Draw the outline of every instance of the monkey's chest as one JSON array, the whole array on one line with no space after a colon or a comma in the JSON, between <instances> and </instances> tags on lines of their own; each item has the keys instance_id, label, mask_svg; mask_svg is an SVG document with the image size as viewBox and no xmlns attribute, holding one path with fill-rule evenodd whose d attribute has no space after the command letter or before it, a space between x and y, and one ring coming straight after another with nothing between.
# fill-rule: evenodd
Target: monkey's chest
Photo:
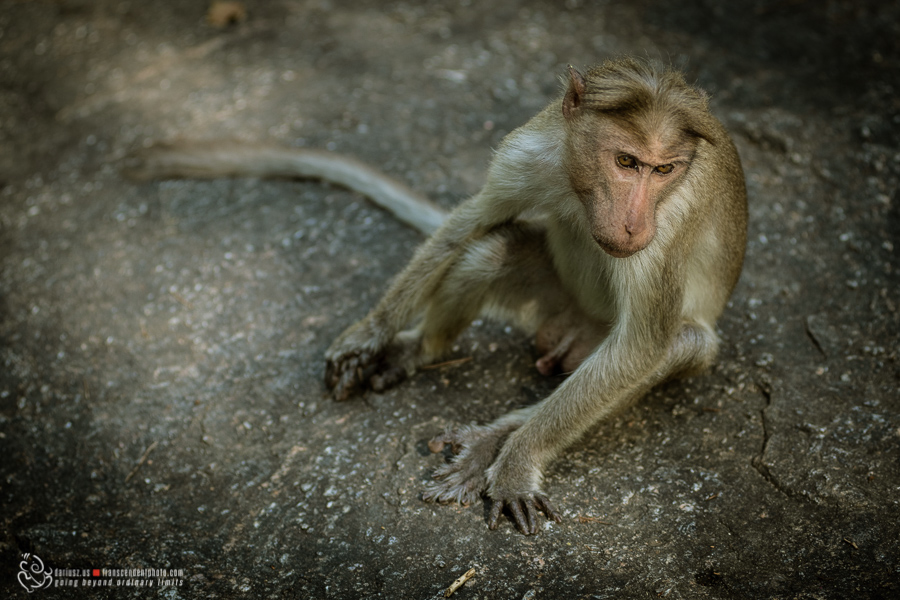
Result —
<instances>
[{"instance_id":1,"label":"monkey's chest","mask_svg":"<svg viewBox=\"0 0 900 600\"><path fill-rule=\"evenodd\" d=\"M548 236L547 240L553 263L561 284L566 289L582 311L592 318L607 323L613 321L617 310L614 304L615 292L613 285L614 278L611 269L610 258L584 230L551 221L547 225Z\"/></svg>"}]
</instances>

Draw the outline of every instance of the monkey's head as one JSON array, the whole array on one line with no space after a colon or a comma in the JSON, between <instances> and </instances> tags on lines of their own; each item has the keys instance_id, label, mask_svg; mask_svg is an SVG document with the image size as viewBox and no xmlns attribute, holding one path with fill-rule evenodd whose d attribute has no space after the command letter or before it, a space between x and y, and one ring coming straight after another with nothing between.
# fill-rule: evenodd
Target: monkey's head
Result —
<instances>
[{"instance_id":1,"label":"monkey's head","mask_svg":"<svg viewBox=\"0 0 900 600\"><path fill-rule=\"evenodd\" d=\"M704 92L687 85L680 73L632 59L607 63L591 70L584 76L569 66L567 91L561 104L567 128L565 164L572 187L583 204L593 238L605 252L616 258L625 258L647 247L654 239L657 229L657 210L676 189L689 170L701 139L713 144L716 134L715 121L707 109L707 97Z\"/></svg>"}]
</instances>

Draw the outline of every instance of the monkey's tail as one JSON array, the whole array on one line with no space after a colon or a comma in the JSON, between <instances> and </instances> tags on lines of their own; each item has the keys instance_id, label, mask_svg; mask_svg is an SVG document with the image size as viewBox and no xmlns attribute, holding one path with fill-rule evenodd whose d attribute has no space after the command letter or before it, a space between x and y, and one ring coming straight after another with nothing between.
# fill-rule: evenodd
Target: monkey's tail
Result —
<instances>
[{"instance_id":1,"label":"monkey's tail","mask_svg":"<svg viewBox=\"0 0 900 600\"><path fill-rule=\"evenodd\" d=\"M426 234L430 234L440 226L446 217L446 211L428 199L356 159L323 151L289 148L276 145L247 143L236 141L200 141L192 142L158 143L132 158L124 171L131 178L141 180L176 178L202 178L207 179L228 177L297 178L325 180L362 194L392 213L401 221Z\"/></svg>"}]
</instances>

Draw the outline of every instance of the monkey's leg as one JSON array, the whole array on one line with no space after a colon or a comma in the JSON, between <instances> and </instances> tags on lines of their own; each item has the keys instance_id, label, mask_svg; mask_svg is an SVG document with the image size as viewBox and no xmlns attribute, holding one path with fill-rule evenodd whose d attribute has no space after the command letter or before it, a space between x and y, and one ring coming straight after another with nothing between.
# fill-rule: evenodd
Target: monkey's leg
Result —
<instances>
[{"instance_id":1,"label":"monkey's leg","mask_svg":"<svg viewBox=\"0 0 900 600\"><path fill-rule=\"evenodd\" d=\"M419 250L414 258L376 308L364 319L346 330L327 352L326 384L333 388L335 398L341 400L363 387L383 389L397 382L420 365L438 358L465 328L484 311L506 317L512 316L517 323L532 331L539 323L564 309L572 301L559 282L548 255L542 227L532 224L513 222L500 225L465 239L447 234L453 239L445 240L441 230ZM416 329L400 333L400 327L418 313L425 316ZM461 219L455 211L449 221Z\"/></svg>"},{"instance_id":2,"label":"monkey's leg","mask_svg":"<svg viewBox=\"0 0 900 600\"><path fill-rule=\"evenodd\" d=\"M636 348L647 348L633 339L618 341L616 331L549 397L536 405L497 420L498 427L506 427L511 416L524 422L507 436L495 461L487 471L488 495L493 501L488 522L490 529L496 528L503 510L507 509L519 529L526 534L537 533L538 512L542 510L549 519L559 521L560 517L541 488L543 470L549 462L596 423L618 412L640 397L656 384L675 375L694 372L709 364L716 353L717 339L711 328L688 322L674 336L665 353L648 359L632 352ZM614 357L623 354L634 358L639 370L629 372L630 367Z\"/></svg>"},{"instance_id":3,"label":"monkey's leg","mask_svg":"<svg viewBox=\"0 0 900 600\"><path fill-rule=\"evenodd\" d=\"M478 239L469 241L454 264L448 269L426 304L424 317L416 329L399 333L388 346L378 362L357 376L378 392L400 381L418 367L440 358L464 329L481 314L486 313L511 319L528 330L534 330L535 323L551 320L547 315L555 315L571 304L572 300L559 282L546 251L544 232L539 225L516 222L501 225Z\"/></svg>"},{"instance_id":4,"label":"monkey's leg","mask_svg":"<svg viewBox=\"0 0 900 600\"><path fill-rule=\"evenodd\" d=\"M429 303L421 326L423 350L429 360L437 359L472 321L483 314L511 322L532 333L538 324L561 312L574 301L559 281L546 247L545 232L540 225L522 222L513 222L497 227L481 238L469 243L459 259L447 273Z\"/></svg>"},{"instance_id":5,"label":"monkey's leg","mask_svg":"<svg viewBox=\"0 0 900 600\"><path fill-rule=\"evenodd\" d=\"M382 391L400 382L422 365L440 358L464 329L481 314L484 306L492 296L515 295L510 283L503 283L525 260L517 254L520 249L516 241L518 226L506 225L477 239L468 241L423 303L424 316L417 327L399 333L378 352L349 358L347 364L356 368L346 370L354 384ZM371 316L353 327L365 327L376 320ZM498 295L497 286L504 288Z\"/></svg>"}]
</instances>

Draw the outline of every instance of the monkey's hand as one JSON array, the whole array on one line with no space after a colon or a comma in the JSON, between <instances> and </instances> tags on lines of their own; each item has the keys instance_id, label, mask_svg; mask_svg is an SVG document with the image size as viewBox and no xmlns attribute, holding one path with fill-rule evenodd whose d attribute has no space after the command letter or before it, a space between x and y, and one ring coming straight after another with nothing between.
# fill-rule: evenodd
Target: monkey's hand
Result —
<instances>
[{"instance_id":1,"label":"monkey's hand","mask_svg":"<svg viewBox=\"0 0 900 600\"><path fill-rule=\"evenodd\" d=\"M510 429L496 426L465 426L454 429L450 429L432 439L427 446L434 453L440 453L448 443L454 456L449 463L437 469L433 476L436 481L429 486L423 494L423 500L433 502L456 502L464 506L475 502L486 489L488 484L486 471L494 461L499 450Z\"/></svg>"},{"instance_id":2,"label":"monkey's hand","mask_svg":"<svg viewBox=\"0 0 900 600\"><path fill-rule=\"evenodd\" d=\"M342 401L357 393L370 389L381 392L401 382L413 372L421 359L420 347L421 337L416 331L398 333L392 340L369 316L347 329L331 346L326 352L326 367L325 382L336 401Z\"/></svg>"},{"instance_id":3,"label":"monkey's hand","mask_svg":"<svg viewBox=\"0 0 900 600\"><path fill-rule=\"evenodd\" d=\"M380 372L386 348L385 341L373 324L371 318L367 317L350 327L330 346L325 355L326 361L325 384L332 392L335 400L342 401L370 386L371 380Z\"/></svg>"},{"instance_id":4,"label":"monkey's hand","mask_svg":"<svg viewBox=\"0 0 900 600\"><path fill-rule=\"evenodd\" d=\"M529 473L529 469L522 465L511 465L509 461L503 461L503 454L487 472L488 478L491 482L488 493L492 503L488 519L488 526L492 531L498 527L501 514L506 509L519 530L526 535L537 534L539 521L538 513L542 511L548 519L558 523L562 521L561 516L546 494L541 491L537 485L529 485L527 481L539 479L539 473Z\"/></svg>"},{"instance_id":5,"label":"monkey's hand","mask_svg":"<svg viewBox=\"0 0 900 600\"><path fill-rule=\"evenodd\" d=\"M501 498L492 498L493 501L488 519L488 525L491 530L497 529L501 513L507 508L519 530L526 535L535 535L538 530L538 511L542 511L548 518L558 523L562 521L561 516L545 494L538 492L530 492L526 493L517 493L503 494Z\"/></svg>"}]
</instances>

